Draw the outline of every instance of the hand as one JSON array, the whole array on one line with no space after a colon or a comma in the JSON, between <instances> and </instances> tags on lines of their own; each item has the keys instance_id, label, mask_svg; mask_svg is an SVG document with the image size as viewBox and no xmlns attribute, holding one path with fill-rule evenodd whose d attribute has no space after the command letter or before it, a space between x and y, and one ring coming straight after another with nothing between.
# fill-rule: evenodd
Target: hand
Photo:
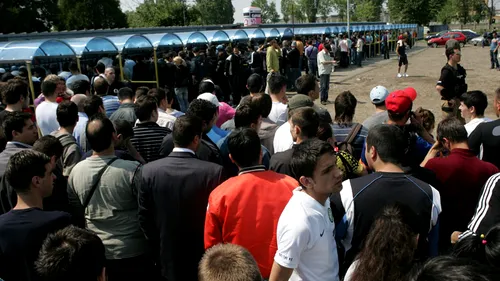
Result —
<instances>
[{"instance_id":1,"label":"hand","mask_svg":"<svg viewBox=\"0 0 500 281\"><path fill-rule=\"evenodd\" d=\"M463 233L462 232L456 231L454 231L451 236L451 243L454 244L458 242L459 240L459 235Z\"/></svg>"}]
</instances>

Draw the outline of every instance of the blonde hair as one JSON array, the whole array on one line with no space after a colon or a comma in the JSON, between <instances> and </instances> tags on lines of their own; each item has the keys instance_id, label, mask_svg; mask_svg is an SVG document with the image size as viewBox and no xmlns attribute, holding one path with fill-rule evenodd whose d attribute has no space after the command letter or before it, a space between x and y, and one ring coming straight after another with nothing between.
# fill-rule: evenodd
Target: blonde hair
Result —
<instances>
[{"instance_id":1,"label":"blonde hair","mask_svg":"<svg viewBox=\"0 0 500 281\"><path fill-rule=\"evenodd\" d=\"M255 260L248 250L238 245L230 244L219 244L207 250L200 262L199 267L199 281L263 281L257 264Z\"/></svg>"},{"instance_id":2,"label":"blonde hair","mask_svg":"<svg viewBox=\"0 0 500 281\"><path fill-rule=\"evenodd\" d=\"M173 61L176 65L185 65L185 61L181 58L183 57L178 56L174 58Z\"/></svg>"}]
</instances>

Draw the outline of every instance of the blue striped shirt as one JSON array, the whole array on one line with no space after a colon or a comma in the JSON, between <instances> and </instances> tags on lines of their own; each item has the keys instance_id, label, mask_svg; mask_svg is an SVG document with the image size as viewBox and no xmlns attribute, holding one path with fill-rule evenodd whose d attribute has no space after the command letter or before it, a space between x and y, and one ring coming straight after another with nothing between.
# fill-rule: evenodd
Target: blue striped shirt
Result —
<instances>
[{"instance_id":1,"label":"blue striped shirt","mask_svg":"<svg viewBox=\"0 0 500 281\"><path fill-rule=\"evenodd\" d=\"M106 115L108 118L119 108L120 104L117 96L116 96L107 95L102 97L103 102L105 111L106 111Z\"/></svg>"}]
</instances>

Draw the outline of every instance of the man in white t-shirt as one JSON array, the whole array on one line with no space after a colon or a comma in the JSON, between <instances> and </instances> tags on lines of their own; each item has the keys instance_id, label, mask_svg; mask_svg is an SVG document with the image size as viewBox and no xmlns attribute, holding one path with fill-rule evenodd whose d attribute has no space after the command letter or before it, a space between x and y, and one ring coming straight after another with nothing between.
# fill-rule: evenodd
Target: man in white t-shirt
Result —
<instances>
[{"instance_id":1,"label":"man in white t-shirt","mask_svg":"<svg viewBox=\"0 0 500 281\"><path fill-rule=\"evenodd\" d=\"M44 80L41 85L41 89L44 96L45 100L36 107L35 112L37 123L40 129L42 136L50 134L50 133L59 129L59 124L57 120L57 110L58 104L56 100L58 96L57 89L60 82L61 78L55 75L48 75Z\"/></svg>"},{"instance_id":2,"label":"man in white t-shirt","mask_svg":"<svg viewBox=\"0 0 500 281\"><path fill-rule=\"evenodd\" d=\"M459 109L461 112L461 116L468 122L464 125L467 131L469 137L471 134L480 123L488 122L493 121L489 118L483 116L486 108L488 104L487 97L482 91L471 91L463 94L460 98L460 104Z\"/></svg>"},{"instance_id":3,"label":"man in white t-shirt","mask_svg":"<svg viewBox=\"0 0 500 281\"><path fill-rule=\"evenodd\" d=\"M277 73L272 73L269 79L268 85L269 89L269 93L272 100L272 106L271 111L268 118L279 126L287 122L288 118L288 111L287 104L288 100L286 94L287 81L285 77Z\"/></svg>"},{"instance_id":4,"label":"man in white t-shirt","mask_svg":"<svg viewBox=\"0 0 500 281\"><path fill-rule=\"evenodd\" d=\"M66 81L66 87L72 90L73 90L73 84L77 81L84 80L88 82L90 82L88 77L86 75L82 74L81 73L76 62L71 62L69 65L69 69L71 73L71 76L68 77Z\"/></svg>"},{"instance_id":5,"label":"man in white t-shirt","mask_svg":"<svg viewBox=\"0 0 500 281\"><path fill-rule=\"evenodd\" d=\"M291 162L293 171L301 186L294 190L292 197L283 211L278 222L277 233L277 241L278 249L275 256L269 281L312 281L325 280L338 281L339 266L336 243L334 236L334 220L329 198L330 194L339 192L342 188L342 172L336 165L336 157L333 147L326 142L315 139L310 139L298 144L294 151Z\"/></svg>"}]
</instances>

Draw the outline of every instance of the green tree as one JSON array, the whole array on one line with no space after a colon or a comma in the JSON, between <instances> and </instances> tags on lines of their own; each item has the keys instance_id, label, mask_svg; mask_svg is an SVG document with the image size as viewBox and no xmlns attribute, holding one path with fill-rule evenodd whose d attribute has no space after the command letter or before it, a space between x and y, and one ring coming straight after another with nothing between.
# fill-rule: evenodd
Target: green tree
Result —
<instances>
[{"instance_id":1,"label":"green tree","mask_svg":"<svg viewBox=\"0 0 500 281\"><path fill-rule=\"evenodd\" d=\"M269 5L268 21L271 23L276 23L280 21L280 17L277 11L276 3L275 1L271 1L271 2Z\"/></svg>"},{"instance_id":2,"label":"green tree","mask_svg":"<svg viewBox=\"0 0 500 281\"><path fill-rule=\"evenodd\" d=\"M3 24L0 24L0 33L12 33L49 31L53 25L58 23L59 19L58 17L59 11L57 4L57 0L46 0L42 1L24 0L0 0L0 16Z\"/></svg>"},{"instance_id":3,"label":"green tree","mask_svg":"<svg viewBox=\"0 0 500 281\"><path fill-rule=\"evenodd\" d=\"M138 6L134 12L127 12L127 18L129 26L134 27L166 26L200 25L202 23L199 21L200 15L198 9L194 6L188 6L182 1L176 1L160 0L156 3L147 1Z\"/></svg>"},{"instance_id":4,"label":"green tree","mask_svg":"<svg viewBox=\"0 0 500 281\"><path fill-rule=\"evenodd\" d=\"M281 11L283 15L283 20L288 23L288 22L292 22L292 21L296 23L299 22L304 22L305 20L305 15L306 14L302 13L300 3L298 3L298 0L282 0L281 3Z\"/></svg>"},{"instance_id":5,"label":"green tree","mask_svg":"<svg viewBox=\"0 0 500 281\"><path fill-rule=\"evenodd\" d=\"M261 15L262 23L275 23L279 21L279 15L276 8L276 3L273 1L269 4L267 0L254 0L251 2L251 6L260 8L262 11Z\"/></svg>"},{"instance_id":6,"label":"green tree","mask_svg":"<svg viewBox=\"0 0 500 281\"><path fill-rule=\"evenodd\" d=\"M377 5L374 1L366 0L356 5L355 11L356 12L352 13L353 16L352 20L355 21L379 21L380 19L380 9L375 5Z\"/></svg>"},{"instance_id":7,"label":"green tree","mask_svg":"<svg viewBox=\"0 0 500 281\"><path fill-rule=\"evenodd\" d=\"M472 20L471 14L472 8L472 1L470 0L454 0L453 3L456 10L458 22L459 21L463 26Z\"/></svg>"},{"instance_id":8,"label":"green tree","mask_svg":"<svg viewBox=\"0 0 500 281\"><path fill-rule=\"evenodd\" d=\"M473 6L472 20L477 24L478 24L489 16L490 10L488 6L484 1L480 0L473 0L473 3L472 8Z\"/></svg>"},{"instance_id":9,"label":"green tree","mask_svg":"<svg viewBox=\"0 0 500 281\"><path fill-rule=\"evenodd\" d=\"M335 0L320 0L318 4L319 15L323 22L326 22L331 14L335 5Z\"/></svg>"},{"instance_id":10,"label":"green tree","mask_svg":"<svg viewBox=\"0 0 500 281\"><path fill-rule=\"evenodd\" d=\"M455 9L453 5L453 1L451 0L447 0L437 15L436 19L437 21L442 23L443 24L448 24L452 22L456 17L456 14Z\"/></svg>"},{"instance_id":11,"label":"green tree","mask_svg":"<svg viewBox=\"0 0 500 281\"><path fill-rule=\"evenodd\" d=\"M197 0L196 3L197 8L200 12L200 20L203 25L230 24L234 23L234 8L232 4L231 0Z\"/></svg>"},{"instance_id":12,"label":"green tree","mask_svg":"<svg viewBox=\"0 0 500 281\"><path fill-rule=\"evenodd\" d=\"M299 0L300 11L303 11L308 22L312 23L316 22L317 18L318 8L318 1L321 1L319 0Z\"/></svg>"},{"instance_id":13,"label":"green tree","mask_svg":"<svg viewBox=\"0 0 500 281\"><path fill-rule=\"evenodd\" d=\"M388 0L388 6L391 17L391 22L399 23L404 22L416 23L420 25L426 25L433 19L434 15L431 14L430 6L429 4L431 0Z\"/></svg>"},{"instance_id":14,"label":"green tree","mask_svg":"<svg viewBox=\"0 0 500 281\"><path fill-rule=\"evenodd\" d=\"M119 0L82 0L78 1L70 0L59 0L60 20L56 25L57 30L70 30L91 29L116 28L127 27L127 17L121 10L119 4Z\"/></svg>"},{"instance_id":15,"label":"green tree","mask_svg":"<svg viewBox=\"0 0 500 281\"><path fill-rule=\"evenodd\" d=\"M341 22L346 21L347 13L347 1L345 0L332 0L333 2L333 6L338 13L338 15Z\"/></svg>"}]
</instances>

